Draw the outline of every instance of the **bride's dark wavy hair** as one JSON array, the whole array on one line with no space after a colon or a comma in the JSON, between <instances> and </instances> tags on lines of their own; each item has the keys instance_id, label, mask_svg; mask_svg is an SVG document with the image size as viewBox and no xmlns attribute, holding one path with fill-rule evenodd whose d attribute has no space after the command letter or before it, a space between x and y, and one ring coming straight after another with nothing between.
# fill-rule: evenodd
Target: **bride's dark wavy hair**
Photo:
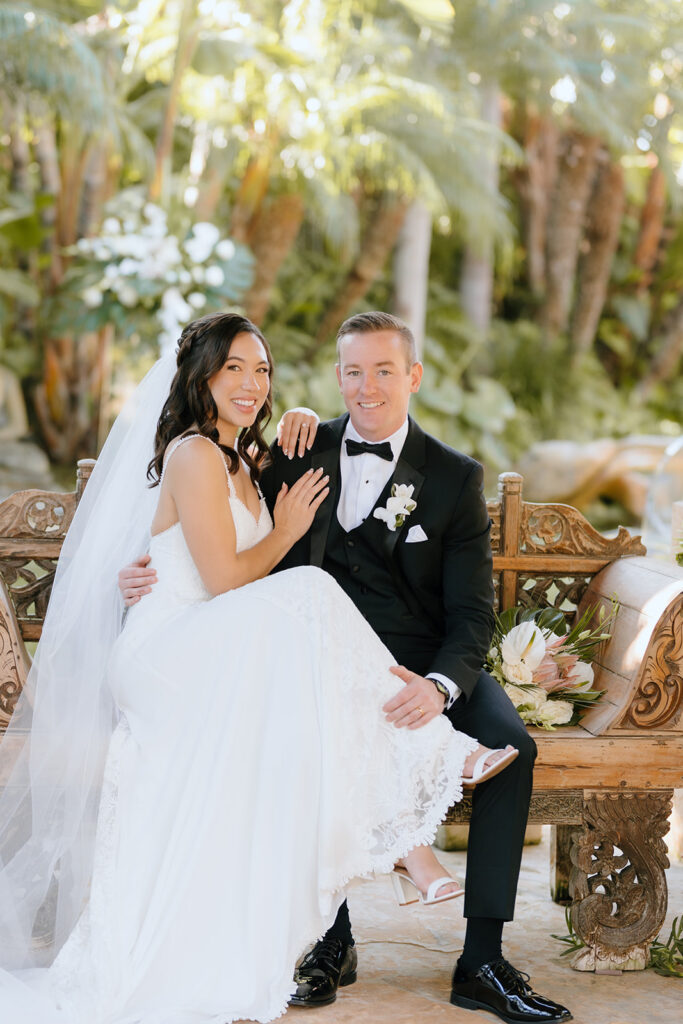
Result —
<instances>
[{"instance_id":1,"label":"bride's dark wavy hair","mask_svg":"<svg viewBox=\"0 0 683 1024\"><path fill-rule=\"evenodd\" d=\"M190 323L181 334L177 355L177 370L157 425L154 446L154 455L147 468L147 477L152 481L150 486L157 486L160 481L165 451L172 440L194 428L217 444L227 457L229 473L237 473L240 456L249 467L251 477L254 482L269 459L269 449L261 431L271 419L273 362L269 346L261 331L245 317L239 314L229 312L206 315ZM261 342L265 350L269 367L270 383L268 395L253 424L241 432L235 449L220 444L217 423L218 410L208 385L208 380L226 364L234 338L241 333L253 333Z\"/></svg>"}]
</instances>

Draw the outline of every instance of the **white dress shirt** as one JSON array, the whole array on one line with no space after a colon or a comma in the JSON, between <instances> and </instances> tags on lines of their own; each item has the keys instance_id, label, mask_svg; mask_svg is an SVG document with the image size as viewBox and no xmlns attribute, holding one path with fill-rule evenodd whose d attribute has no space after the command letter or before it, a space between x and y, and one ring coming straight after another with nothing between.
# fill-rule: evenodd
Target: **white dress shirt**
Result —
<instances>
[{"instance_id":1,"label":"white dress shirt","mask_svg":"<svg viewBox=\"0 0 683 1024\"><path fill-rule=\"evenodd\" d=\"M390 444L393 455L392 463L371 453L348 456L345 442L347 438L360 442L367 440L358 433L349 419L342 440L340 458L341 487L337 510L337 518L343 529L348 532L358 527L373 509L382 491L393 474L408 433L409 424L407 418L402 426L389 437L382 439ZM443 682L451 695L445 706L450 707L461 693L460 689L453 681L439 673L430 673L428 677Z\"/></svg>"}]
</instances>

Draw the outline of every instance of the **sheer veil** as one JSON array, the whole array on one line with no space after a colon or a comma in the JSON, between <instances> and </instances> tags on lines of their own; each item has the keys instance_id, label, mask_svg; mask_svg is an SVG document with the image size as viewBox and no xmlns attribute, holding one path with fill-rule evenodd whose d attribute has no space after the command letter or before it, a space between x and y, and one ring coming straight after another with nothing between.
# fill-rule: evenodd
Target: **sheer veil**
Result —
<instances>
[{"instance_id":1,"label":"sheer veil","mask_svg":"<svg viewBox=\"0 0 683 1024\"><path fill-rule=\"evenodd\" d=\"M117 570L145 551L159 490L149 490L145 472L153 454L155 428L176 370L176 355L171 351L154 365L119 415L99 457L64 542L41 639L30 675L0 749L0 954L0 967L14 969L50 965L75 924L88 897L104 764L117 712L106 681L108 655L122 625L123 606L117 586Z\"/></svg>"}]
</instances>

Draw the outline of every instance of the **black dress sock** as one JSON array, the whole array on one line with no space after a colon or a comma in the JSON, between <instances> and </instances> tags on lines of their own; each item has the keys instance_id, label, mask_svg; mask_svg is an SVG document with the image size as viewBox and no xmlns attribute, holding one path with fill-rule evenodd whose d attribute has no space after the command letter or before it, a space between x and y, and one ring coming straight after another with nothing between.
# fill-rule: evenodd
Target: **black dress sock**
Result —
<instances>
[{"instance_id":1,"label":"black dress sock","mask_svg":"<svg viewBox=\"0 0 683 1024\"><path fill-rule=\"evenodd\" d=\"M467 921L466 934L463 952L457 963L456 975L475 972L484 964L502 955L502 934L504 921L499 919L470 917Z\"/></svg>"},{"instance_id":2,"label":"black dress sock","mask_svg":"<svg viewBox=\"0 0 683 1024\"><path fill-rule=\"evenodd\" d=\"M354 945L348 908L348 904L345 900L341 905L334 923L325 935L325 939L336 939L348 945Z\"/></svg>"}]
</instances>

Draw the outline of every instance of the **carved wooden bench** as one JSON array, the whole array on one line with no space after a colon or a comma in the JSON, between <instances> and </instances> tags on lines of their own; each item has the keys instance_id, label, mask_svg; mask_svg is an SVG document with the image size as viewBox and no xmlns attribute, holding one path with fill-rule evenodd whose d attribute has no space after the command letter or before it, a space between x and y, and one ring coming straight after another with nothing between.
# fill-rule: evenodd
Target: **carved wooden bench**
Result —
<instances>
[{"instance_id":1,"label":"carved wooden bench","mask_svg":"<svg viewBox=\"0 0 683 1024\"><path fill-rule=\"evenodd\" d=\"M530 821L554 824L553 891L555 898L571 897L574 928L586 946L575 955L574 966L584 970L637 969L646 965L650 943L662 927L667 907L665 836L674 789L683 785L683 570L646 558L642 542L622 528L613 540L600 535L572 506L523 502L521 476L510 472L500 476L498 498L490 502L497 605L502 609L515 605L550 606L568 611L616 598L621 603L611 640L602 646L596 660L596 686L607 691L601 703L584 715L581 725L550 732L531 729L539 748ZM60 547L94 463L85 459L78 463L78 488L70 495L24 490L0 503L0 731L7 725L31 663L24 643L39 639ZM468 800L450 810L447 822L467 822L471 806Z\"/></svg>"}]
</instances>

